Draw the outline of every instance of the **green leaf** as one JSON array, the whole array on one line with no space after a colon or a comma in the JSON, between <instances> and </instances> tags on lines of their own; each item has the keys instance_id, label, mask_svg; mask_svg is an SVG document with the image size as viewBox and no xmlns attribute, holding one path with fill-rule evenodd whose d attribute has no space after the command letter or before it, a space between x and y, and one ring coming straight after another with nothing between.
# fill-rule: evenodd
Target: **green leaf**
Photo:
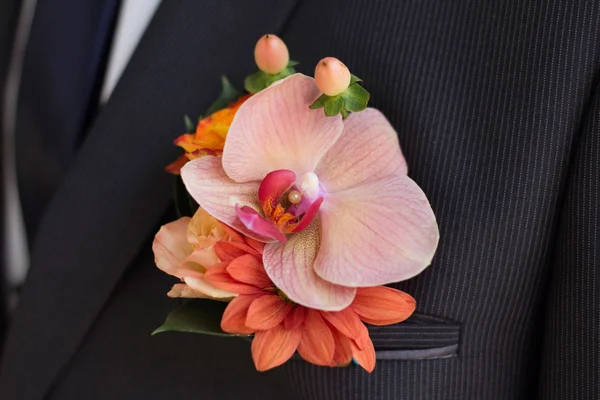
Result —
<instances>
[{"instance_id":1,"label":"green leaf","mask_svg":"<svg viewBox=\"0 0 600 400\"><path fill-rule=\"evenodd\" d=\"M344 100L342 96L338 96L334 97L330 97L325 103L324 106L325 114L328 116L334 116L340 113L340 112L344 107Z\"/></svg>"},{"instance_id":2,"label":"green leaf","mask_svg":"<svg viewBox=\"0 0 600 400\"><path fill-rule=\"evenodd\" d=\"M299 64L299 62L298 61L290 60L288 63L287 67L293 67Z\"/></svg>"},{"instance_id":3,"label":"green leaf","mask_svg":"<svg viewBox=\"0 0 600 400\"><path fill-rule=\"evenodd\" d=\"M217 100L213 103L211 105L206 112L205 115L210 115L226 107L237 99L243 94L235 88L224 74L221 78L222 87L221 92Z\"/></svg>"},{"instance_id":4,"label":"green leaf","mask_svg":"<svg viewBox=\"0 0 600 400\"><path fill-rule=\"evenodd\" d=\"M259 70L253 74L252 74L245 78L244 82L244 86L246 90L250 93L255 94L267 87L267 82L272 76L263 72Z\"/></svg>"},{"instance_id":5,"label":"green leaf","mask_svg":"<svg viewBox=\"0 0 600 400\"><path fill-rule=\"evenodd\" d=\"M175 176L174 187L174 192L175 204L177 212L180 217L192 217L195 213L199 206L189 194L186 189L181 176Z\"/></svg>"},{"instance_id":6,"label":"green leaf","mask_svg":"<svg viewBox=\"0 0 600 400\"><path fill-rule=\"evenodd\" d=\"M358 112L363 110L366 108L370 98L369 92L357 83L353 83L355 84L350 85L342 95L344 99L345 109L351 112Z\"/></svg>"},{"instance_id":7,"label":"green leaf","mask_svg":"<svg viewBox=\"0 0 600 400\"><path fill-rule=\"evenodd\" d=\"M274 77L270 80L269 85L279 80L283 79L296 73L296 70L291 66L287 66L283 71L278 74L271 76Z\"/></svg>"},{"instance_id":8,"label":"green leaf","mask_svg":"<svg viewBox=\"0 0 600 400\"><path fill-rule=\"evenodd\" d=\"M172 311L167 317L164 323L153 332L152 335L168 331L187 332L229 337L240 336L249 336L247 335L235 335L224 332L220 327L221 319L227 304L222 302L212 300L200 299L190 299Z\"/></svg>"},{"instance_id":9,"label":"green leaf","mask_svg":"<svg viewBox=\"0 0 600 400\"><path fill-rule=\"evenodd\" d=\"M186 115L184 116L184 120L185 128L187 133L194 133L196 129L196 128L192 121L188 115Z\"/></svg>"},{"instance_id":10,"label":"green leaf","mask_svg":"<svg viewBox=\"0 0 600 400\"><path fill-rule=\"evenodd\" d=\"M349 85L351 85L357 82L361 82L364 81L360 78L352 74L351 75L351 80Z\"/></svg>"},{"instance_id":11,"label":"green leaf","mask_svg":"<svg viewBox=\"0 0 600 400\"><path fill-rule=\"evenodd\" d=\"M261 91L269 86L273 83L287 77L297 72L292 66L288 66L281 72L277 74L273 75L268 74L260 70L250 75L245 79L244 84L245 89L250 93L255 94Z\"/></svg>"},{"instance_id":12,"label":"green leaf","mask_svg":"<svg viewBox=\"0 0 600 400\"><path fill-rule=\"evenodd\" d=\"M322 94L314 103L309 106L310 109L316 109L324 107L325 103L329 98L329 96Z\"/></svg>"}]
</instances>

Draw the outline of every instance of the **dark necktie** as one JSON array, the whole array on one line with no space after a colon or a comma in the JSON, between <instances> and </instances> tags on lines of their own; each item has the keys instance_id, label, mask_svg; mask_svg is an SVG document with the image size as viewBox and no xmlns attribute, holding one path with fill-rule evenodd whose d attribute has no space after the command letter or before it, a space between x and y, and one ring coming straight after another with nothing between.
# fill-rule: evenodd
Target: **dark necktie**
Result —
<instances>
[{"instance_id":1,"label":"dark necktie","mask_svg":"<svg viewBox=\"0 0 600 400\"><path fill-rule=\"evenodd\" d=\"M15 137L18 184L26 230L30 245L44 211L74 158L88 126L96 113L98 97L119 5L119 0L38 0L23 65L21 86L18 104Z\"/></svg>"}]
</instances>

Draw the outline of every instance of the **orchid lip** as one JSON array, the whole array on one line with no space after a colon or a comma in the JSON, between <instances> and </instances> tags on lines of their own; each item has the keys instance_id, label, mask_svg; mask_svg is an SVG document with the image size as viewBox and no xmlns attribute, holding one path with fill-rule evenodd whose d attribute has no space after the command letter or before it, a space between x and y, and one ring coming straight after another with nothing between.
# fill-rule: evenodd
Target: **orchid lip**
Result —
<instances>
[{"instance_id":1,"label":"orchid lip","mask_svg":"<svg viewBox=\"0 0 600 400\"><path fill-rule=\"evenodd\" d=\"M305 229L316 216L323 201L323 190L315 173L306 173L298 179L296 174L289 170L275 170L266 175L259 186L258 199L262 207L262 214L254 208L237 204L236 213L240 221L246 228L260 236L269 239L275 239L282 243L286 241L285 234L294 233Z\"/></svg>"},{"instance_id":2,"label":"orchid lip","mask_svg":"<svg viewBox=\"0 0 600 400\"><path fill-rule=\"evenodd\" d=\"M235 207L239 220L243 223L246 228L262 237L269 239L275 239L282 243L285 243L287 239L284 233L270 220L264 217L251 207L247 206L240 206L238 203Z\"/></svg>"}]
</instances>

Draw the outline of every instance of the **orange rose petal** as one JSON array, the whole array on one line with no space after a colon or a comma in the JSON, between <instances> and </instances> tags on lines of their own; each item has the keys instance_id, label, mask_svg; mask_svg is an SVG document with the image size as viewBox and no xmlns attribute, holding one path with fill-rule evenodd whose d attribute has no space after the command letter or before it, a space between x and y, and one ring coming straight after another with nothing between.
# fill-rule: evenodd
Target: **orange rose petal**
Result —
<instances>
[{"instance_id":1,"label":"orange rose petal","mask_svg":"<svg viewBox=\"0 0 600 400\"><path fill-rule=\"evenodd\" d=\"M254 330L246 326L245 323L249 307L255 299L261 296L260 294L256 294L252 295L241 295L233 299L228 305L225 310L221 320L221 329L226 332L234 334L251 334L255 332Z\"/></svg>"},{"instance_id":2,"label":"orange rose petal","mask_svg":"<svg viewBox=\"0 0 600 400\"><path fill-rule=\"evenodd\" d=\"M383 286L378 287L362 288L358 288L356 295L351 307L360 317L362 321L375 325L387 325L402 322L412 315L416 307L416 301L409 295L399 290Z\"/></svg>"},{"instance_id":3,"label":"orange rose petal","mask_svg":"<svg viewBox=\"0 0 600 400\"><path fill-rule=\"evenodd\" d=\"M230 262L226 269L233 279L244 283L249 284L261 289L272 287L273 283L267 275L261 260L258 257L248 254L236 258Z\"/></svg>"},{"instance_id":4,"label":"orange rose petal","mask_svg":"<svg viewBox=\"0 0 600 400\"><path fill-rule=\"evenodd\" d=\"M185 156L190 160L194 160L201 157L208 156L218 156L222 155L222 150L200 149L199 149L192 152L185 153Z\"/></svg>"},{"instance_id":5,"label":"orange rose petal","mask_svg":"<svg viewBox=\"0 0 600 400\"><path fill-rule=\"evenodd\" d=\"M374 370L376 362L376 356L373 344L369 338L367 345L362 349L359 348L354 341L351 341L352 355L353 359L363 368L370 373Z\"/></svg>"},{"instance_id":6,"label":"orange rose petal","mask_svg":"<svg viewBox=\"0 0 600 400\"><path fill-rule=\"evenodd\" d=\"M280 324L286 317L292 307L291 303L286 302L276 295L265 295L256 299L249 307L246 320L245 325L255 330L269 330Z\"/></svg>"},{"instance_id":7,"label":"orange rose petal","mask_svg":"<svg viewBox=\"0 0 600 400\"><path fill-rule=\"evenodd\" d=\"M197 158L209 155L215 156L222 154L227 133L236 113L239 108L250 96L242 97L225 108L198 122L195 133L191 134L184 134L178 137L174 142L174 144L184 149L186 154L165 168L168 173L178 174L181 168L187 160L193 160Z\"/></svg>"},{"instance_id":8,"label":"orange rose petal","mask_svg":"<svg viewBox=\"0 0 600 400\"><path fill-rule=\"evenodd\" d=\"M285 329L299 329L303 326L305 315L305 308L301 306L294 306L290 311L286 317L284 321L284 325Z\"/></svg>"},{"instance_id":9,"label":"orange rose petal","mask_svg":"<svg viewBox=\"0 0 600 400\"><path fill-rule=\"evenodd\" d=\"M186 151L191 152L195 148L201 149L222 150L224 146L224 138L217 133L213 132L197 132L196 136L193 140L192 145L188 144L187 142L177 143L176 144L182 147L186 148ZM187 150L188 147L192 150Z\"/></svg>"},{"instance_id":10,"label":"orange rose petal","mask_svg":"<svg viewBox=\"0 0 600 400\"><path fill-rule=\"evenodd\" d=\"M265 371L278 366L290 359L295 352L300 342L302 335L301 330L286 330L280 325L272 329L265 331L256 332L251 348L253 360L258 371Z\"/></svg>"},{"instance_id":11,"label":"orange rose petal","mask_svg":"<svg viewBox=\"0 0 600 400\"><path fill-rule=\"evenodd\" d=\"M331 366L347 366L351 362L353 357L352 348L352 341L346 336L335 328L332 331L334 338L335 343L335 347L334 354Z\"/></svg>"},{"instance_id":12,"label":"orange rose petal","mask_svg":"<svg viewBox=\"0 0 600 400\"><path fill-rule=\"evenodd\" d=\"M182 148L187 152L192 152L200 148L195 142L195 136L192 134L183 134L176 139L174 140L174 144Z\"/></svg>"},{"instance_id":13,"label":"orange rose petal","mask_svg":"<svg viewBox=\"0 0 600 400\"><path fill-rule=\"evenodd\" d=\"M321 316L319 311L307 309L302 332L302 338L298 347L298 353L307 361L317 365L328 366L332 363L335 349L335 344L331 328L325 322Z\"/></svg>"},{"instance_id":14,"label":"orange rose petal","mask_svg":"<svg viewBox=\"0 0 600 400\"><path fill-rule=\"evenodd\" d=\"M180 156L174 162L170 164L165 168L166 172L177 175L181 174L180 173L181 168L189 161L185 154Z\"/></svg>"}]
</instances>

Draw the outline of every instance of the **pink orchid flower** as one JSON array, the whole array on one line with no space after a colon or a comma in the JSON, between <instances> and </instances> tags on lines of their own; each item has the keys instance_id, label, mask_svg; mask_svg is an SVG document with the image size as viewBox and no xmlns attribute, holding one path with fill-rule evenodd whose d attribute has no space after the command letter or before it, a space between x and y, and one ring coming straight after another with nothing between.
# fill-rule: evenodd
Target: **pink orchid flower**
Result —
<instances>
[{"instance_id":1,"label":"pink orchid flower","mask_svg":"<svg viewBox=\"0 0 600 400\"><path fill-rule=\"evenodd\" d=\"M418 274L431 263L439 238L436 220L425 194L407 175L407 166L401 151L395 130L380 112L371 108L342 120L341 116L326 117L322 111L308 108L320 94L313 79L301 74L295 74L262 91L246 101L238 111L229 130L222 157L205 157L190 162L181 170L182 177L189 193L211 215L244 234L266 243L263 252L263 262L269 278L292 301L307 307L329 311L340 311L352 303L358 287L371 287L405 280Z\"/></svg>"}]
</instances>

